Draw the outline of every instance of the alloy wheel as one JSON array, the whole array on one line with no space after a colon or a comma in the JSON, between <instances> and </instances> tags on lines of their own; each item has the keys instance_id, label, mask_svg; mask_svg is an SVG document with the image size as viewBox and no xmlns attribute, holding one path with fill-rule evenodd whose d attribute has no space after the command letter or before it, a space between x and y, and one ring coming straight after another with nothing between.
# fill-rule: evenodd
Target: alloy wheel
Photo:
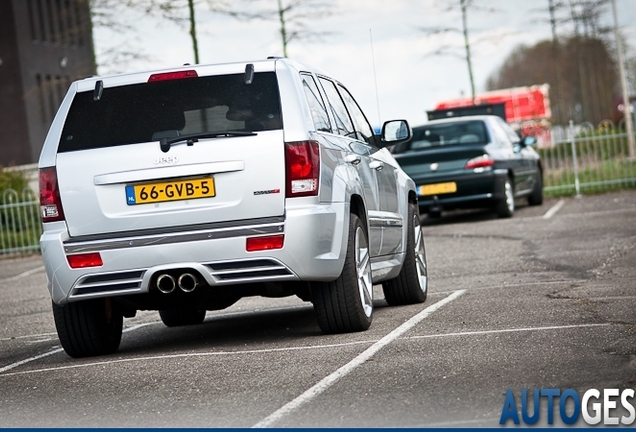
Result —
<instances>
[{"instance_id":1,"label":"alloy wheel","mask_svg":"<svg viewBox=\"0 0 636 432\"><path fill-rule=\"evenodd\" d=\"M357 274L357 280L359 293L364 312L367 317L370 317L373 311L373 291L369 250L365 234L362 228L358 227L355 234L355 259Z\"/></svg>"}]
</instances>

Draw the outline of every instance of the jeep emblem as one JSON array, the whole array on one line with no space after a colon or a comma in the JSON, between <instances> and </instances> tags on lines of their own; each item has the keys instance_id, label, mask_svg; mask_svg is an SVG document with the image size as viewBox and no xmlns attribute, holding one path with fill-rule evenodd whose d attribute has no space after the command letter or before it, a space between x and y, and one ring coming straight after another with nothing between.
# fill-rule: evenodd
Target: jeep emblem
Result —
<instances>
[{"instance_id":1,"label":"jeep emblem","mask_svg":"<svg viewBox=\"0 0 636 432\"><path fill-rule=\"evenodd\" d=\"M179 161L177 156L159 156L152 162L157 165L164 164L175 164Z\"/></svg>"}]
</instances>

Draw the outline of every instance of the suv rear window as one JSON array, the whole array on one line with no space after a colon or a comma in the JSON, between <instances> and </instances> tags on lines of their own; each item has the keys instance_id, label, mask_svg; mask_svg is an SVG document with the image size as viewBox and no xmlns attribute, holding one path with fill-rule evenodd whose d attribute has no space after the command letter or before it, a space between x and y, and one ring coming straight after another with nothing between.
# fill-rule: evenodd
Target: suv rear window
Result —
<instances>
[{"instance_id":1,"label":"suv rear window","mask_svg":"<svg viewBox=\"0 0 636 432\"><path fill-rule=\"evenodd\" d=\"M486 144L490 141L488 135L485 125L482 121L460 121L449 123L427 125L413 128L413 139L399 148L396 147L393 152L398 153L409 151L414 151L431 147L453 145Z\"/></svg>"},{"instance_id":2,"label":"suv rear window","mask_svg":"<svg viewBox=\"0 0 636 432\"><path fill-rule=\"evenodd\" d=\"M203 132L246 131L257 132L282 128L281 112L278 86L275 72L256 73L251 85L245 84L243 74L177 79L109 88L105 87L99 101L93 101L93 91L82 92L75 95L60 140L58 152L66 152L154 141L152 136L158 132L178 132L180 136Z\"/></svg>"}]
</instances>

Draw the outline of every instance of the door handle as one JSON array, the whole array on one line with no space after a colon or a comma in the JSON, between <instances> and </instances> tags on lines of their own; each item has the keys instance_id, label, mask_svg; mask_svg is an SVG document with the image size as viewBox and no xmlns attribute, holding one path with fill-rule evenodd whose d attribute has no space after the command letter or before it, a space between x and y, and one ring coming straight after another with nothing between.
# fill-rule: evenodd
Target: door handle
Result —
<instances>
[{"instance_id":1,"label":"door handle","mask_svg":"<svg viewBox=\"0 0 636 432\"><path fill-rule=\"evenodd\" d=\"M369 166L371 169L375 169L376 171L380 171L383 169L384 165L384 163L376 160L370 163Z\"/></svg>"},{"instance_id":2,"label":"door handle","mask_svg":"<svg viewBox=\"0 0 636 432\"><path fill-rule=\"evenodd\" d=\"M345 162L346 162L352 165L357 166L361 161L361 157L358 155L352 154L345 156Z\"/></svg>"}]
</instances>

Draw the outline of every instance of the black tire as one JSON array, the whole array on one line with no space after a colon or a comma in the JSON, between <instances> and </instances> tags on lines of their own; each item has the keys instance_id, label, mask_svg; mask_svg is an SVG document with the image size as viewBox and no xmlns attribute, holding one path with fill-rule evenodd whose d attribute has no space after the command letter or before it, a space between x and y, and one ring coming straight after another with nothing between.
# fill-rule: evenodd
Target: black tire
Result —
<instances>
[{"instance_id":1,"label":"black tire","mask_svg":"<svg viewBox=\"0 0 636 432\"><path fill-rule=\"evenodd\" d=\"M204 321L206 314L206 310L200 310L195 307L183 307L176 309L171 309L159 310L159 314L162 321L167 327L174 327L200 324Z\"/></svg>"},{"instance_id":2,"label":"black tire","mask_svg":"<svg viewBox=\"0 0 636 432\"><path fill-rule=\"evenodd\" d=\"M512 181L509 177L505 179L504 188L504 197L497 202L495 209L497 216L501 218L509 218L513 216L515 210L514 189Z\"/></svg>"},{"instance_id":3,"label":"black tire","mask_svg":"<svg viewBox=\"0 0 636 432\"><path fill-rule=\"evenodd\" d=\"M539 171L538 176L535 182L531 193L528 199L528 204L531 206L537 206L543 204L543 188L542 173L543 172Z\"/></svg>"},{"instance_id":4,"label":"black tire","mask_svg":"<svg viewBox=\"0 0 636 432\"><path fill-rule=\"evenodd\" d=\"M405 259L401 271L397 277L383 283L383 290L387 303L392 306L422 303L427 299L428 283L426 255L424 241L420 223L420 217L416 205L409 204L409 217L407 228L407 238Z\"/></svg>"},{"instance_id":5,"label":"black tire","mask_svg":"<svg viewBox=\"0 0 636 432\"><path fill-rule=\"evenodd\" d=\"M319 326L324 333L341 333L361 331L368 329L372 321L373 309L373 289L367 232L357 215L351 213L350 218L347 252L343 269L339 277L331 282L322 282L314 283L312 289L312 298Z\"/></svg>"},{"instance_id":6,"label":"black tire","mask_svg":"<svg viewBox=\"0 0 636 432\"><path fill-rule=\"evenodd\" d=\"M123 314L121 308L114 302L109 299L96 299L70 303L64 306L60 306L54 303L52 304L55 324L60 342L63 348L68 355L76 358L111 354L118 350L121 340L123 325Z\"/></svg>"}]
</instances>

